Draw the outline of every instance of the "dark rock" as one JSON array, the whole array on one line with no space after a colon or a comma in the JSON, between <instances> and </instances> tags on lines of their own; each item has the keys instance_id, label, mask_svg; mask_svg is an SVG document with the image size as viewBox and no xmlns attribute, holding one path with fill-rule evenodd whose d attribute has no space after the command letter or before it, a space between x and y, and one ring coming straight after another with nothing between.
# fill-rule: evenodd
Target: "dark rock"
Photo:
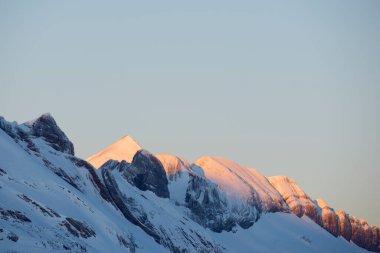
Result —
<instances>
[{"instance_id":1,"label":"dark rock","mask_svg":"<svg viewBox=\"0 0 380 253\"><path fill-rule=\"evenodd\" d=\"M14 122L13 124L7 121L2 117L0 117L0 129L1 129L8 135L13 139L17 139L17 134L16 134L14 129L17 124Z\"/></svg>"},{"instance_id":2,"label":"dark rock","mask_svg":"<svg viewBox=\"0 0 380 253\"><path fill-rule=\"evenodd\" d=\"M0 168L0 176L6 175L8 173L6 171Z\"/></svg>"},{"instance_id":3,"label":"dark rock","mask_svg":"<svg viewBox=\"0 0 380 253\"><path fill-rule=\"evenodd\" d=\"M55 150L63 152L74 156L74 147L71 141L67 137L63 131L59 128L54 118L48 113L42 115L38 118L33 121L27 122L26 121L25 125L30 127L33 135L37 137L43 137Z\"/></svg>"},{"instance_id":4,"label":"dark rock","mask_svg":"<svg viewBox=\"0 0 380 253\"><path fill-rule=\"evenodd\" d=\"M127 239L120 235L117 235L118 240L120 244L121 245L125 247L130 251L128 252L134 253L136 252L137 244L136 244L134 239L132 235Z\"/></svg>"},{"instance_id":5,"label":"dark rock","mask_svg":"<svg viewBox=\"0 0 380 253\"><path fill-rule=\"evenodd\" d=\"M11 232L7 237L8 239L14 242L17 242L19 238L15 233Z\"/></svg>"},{"instance_id":6,"label":"dark rock","mask_svg":"<svg viewBox=\"0 0 380 253\"><path fill-rule=\"evenodd\" d=\"M380 229L376 226L372 226L372 232L371 243L371 247L368 249L371 251L380 252Z\"/></svg>"},{"instance_id":7,"label":"dark rock","mask_svg":"<svg viewBox=\"0 0 380 253\"><path fill-rule=\"evenodd\" d=\"M42 159L46 167L48 168L58 176L68 183L69 184L78 190L81 191L80 187L77 185L76 180L77 180L80 178L77 176L74 178L70 176L61 168L55 166L48 160L44 158Z\"/></svg>"},{"instance_id":8,"label":"dark rock","mask_svg":"<svg viewBox=\"0 0 380 253\"><path fill-rule=\"evenodd\" d=\"M96 235L95 231L86 224L84 223L69 217L67 217L61 224L66 227L67 230L73 235L77 237L88 238Z\"/></svg>"},{"instance_id":9,"label":"dark rock","mask_svg":"<svg viewBox=\"0 0 380 253\"><path fill-rule=\"evenodd\" d=\"M190 178L186 194L186 197L185 201L187 206L191 211L193 220L205 227L209 228L215 232L230 231L237 225L241 226L243 228L249 228L257 220L259 216L255 207L248 203L243 207L229 209L225 199L219 194L221 194L216 185L204 178L194 174L189 174Z\"/></svg>"},{"instance_id":10,"label":"dark rock","mask_svg":"<svg viewBox=\"0 0 380 253\"><path fill-rule=\"evenodd\" d=\"M32 204L35 208L39 209L42 213L42 214L46 216L47 215L51 217L60 217L60 215L56 212L50 208L46 207L46 208L42 206L36 202L31 199L27 196L23 194L18 194L17 196L21 199L28 203Z\"/></svg>"},{"instance_id":11,"label":"dark rock","mask_svg":"<svg viewBox=\"0 0 380 253\"><path fill-rule=\"evenodd\" d=\"M352 229L349 217L350 216L343 211L338 211L336 212L339 219L340 231L340 235L346 239L348 241L352 240L351 239L352 233Z\"/></svg>"},{"instance_id":12,"label":"dark rock","mask_svg":"<svg viewBox=\"0 0 380 253\"><path fill-rule=\"evenodd\" d=\"M15 210L6 210L0 209L0 218L5 219L3 220L8 220L10 218L23 222L31 222L31 220L29 218L19 211Z\"/></svg>"},{"instance_id":13,"label":"dark rock","mask_svg":"<svg viewBox=\"0 0 380 253\"><path fill-rule=\"evenodd\" d=\"M155 193L158 197L169 198L168 182L165 171L160 161L152 154L145 150L140 150L134 155L131 165L126 171L125 169L125 174L129 181L134 185L140 189L144 191L149 190Z\"/></svg>"}]
</instances>

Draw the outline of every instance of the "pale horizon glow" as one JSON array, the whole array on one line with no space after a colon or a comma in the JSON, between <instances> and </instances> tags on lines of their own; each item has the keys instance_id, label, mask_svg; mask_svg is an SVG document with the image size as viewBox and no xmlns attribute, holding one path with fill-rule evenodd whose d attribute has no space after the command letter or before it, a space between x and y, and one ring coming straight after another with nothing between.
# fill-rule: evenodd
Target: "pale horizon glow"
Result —
<instances>
[{"instance_id":1,"label":"pale horizon glow","mask_svg":"<svg viewBox=\"0 0 380 253\"><path fill-rule=\"evenodd\" d=\"M76 155L85 159L97 153L126 135L130 135L144 148L155 154L164 153L173 154L193 162L203 156L223 157L250 168L255 168L265 176L285 175L292 179L313 199L322 198L333 208L367 220L369 224L379 226L380 142L380 1L244 1L193 1L189 2L163 1L140 2L124 1L103 2L99 1L0 1L0 115L9 121L25 122L49 111L74 144Z\"/></svg>"}]
</instances>

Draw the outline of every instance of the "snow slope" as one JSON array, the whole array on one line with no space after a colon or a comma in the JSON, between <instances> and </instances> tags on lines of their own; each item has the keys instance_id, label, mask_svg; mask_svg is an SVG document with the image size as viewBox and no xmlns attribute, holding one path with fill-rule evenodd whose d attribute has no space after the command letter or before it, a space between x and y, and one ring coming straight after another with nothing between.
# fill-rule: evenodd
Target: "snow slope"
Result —
<instances>
[{"instance_id":1,"label":"snow slope","mask_svg":"<svg viewBox=\"0 0 380 253\"><path fill-rule=\"evenodd\" d=\"M271 253L275 252L280 253L285 253L306 252L310 253L331 252L340 252L344 253L353 252L368 252L356 245L347 241L341 237L334 237L315 223L306 216L299 218L293 214L279 213L269 213L262 216L255 225L248 229L240 229L235 233L230 233L224 232L219 234L215 234L216 240L224 242L225 249L231 252L250 252Z\"/></svg>"},{"instance_id":2,"label":"snow slope","mask_svg":"<svg viewBox=\"0 0 380 253\"><path fill-rule=\"evenodd\" d=\"M0 229L0 252L15 252L104 252L109 251L116 252L135 251L135 248L142 252L167 252L164 248L149 237L140 229L126 220L118 210L101 196L92 176L88 169L76 165L72 160L73 156L56 151L43 140L38 138L29 139L34 146L38 148L38 152L31 151L23 139L12 138L0 128ZM14 128L15 136L20 129Z\"/></svg>"},{"instance_id":3,"label":"snow slope","mask_svg":"<svg viewBox=\"0 0 380 253\"><path fill-rule=\"evenodd\" d=\"M220 187L227 195L249 201L253 201L259 204L260 209L266 211L273 211L286 210L287 206L281 195L278 192L261 173L256 170L247 168L227 159L218 157L202 157L195 162L194 165L202 169L204 176Z\"/></svg>"}]
</instances>

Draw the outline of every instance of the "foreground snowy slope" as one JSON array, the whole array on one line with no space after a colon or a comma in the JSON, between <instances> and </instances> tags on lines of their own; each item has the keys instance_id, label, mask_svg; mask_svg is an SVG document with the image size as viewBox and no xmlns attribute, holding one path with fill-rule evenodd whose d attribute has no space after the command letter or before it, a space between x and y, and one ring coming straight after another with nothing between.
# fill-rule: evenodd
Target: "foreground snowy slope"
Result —
<instances>
[{"instance_id":1,"label":"foreground snowy slope","mask_svg":"<svg viewBox=\"0 0 380 253\"><path fill-rule=\"evenodd\" d=\"M216 239L223 242L224 247L231 252L258 252L265 253L280 252L284 253L305 252L309 253L332 252L340 252L344 253L349 252L367 252L354 244L347 241L341 237L334 237L329 233L321 228L307 217L299 218L293 214L279 213L270 213L264 215L250 228L245 230L240 229L235 233L228 233L224 232L219 234L215 234Z\"/></svg>"},{"instance_id":2,"label":"foreground snowy slope","mask_svg":"<svg viewBox=\"0 0 380 253\"><path fill-rule=\"evenodd\" d=\"M57 252L61 251L72 252L124 252L128 250L132 252L137 248L144 252L167 252L164 248L149 237L140 229L126 220L106 196L102 196L96 182L98 180L96 172L92 167L86 168L85 162L74 157L70 154L58 151L51 147L45 140L26 135L31 130L24 126L12 126L1 120L2 128L8 128L7 134L0 128L0 200L0 252ZM51 116L45 114L41 120L45 120ZM63 140L65 136L57 136L57 139ZM77 163L85 166L78 166Z\"/></svg>"},{"instance_id":3,"label":"foreground snowy slope","mask_svg":"<svg viewBox=\"0 0 380 253\"><path fill-rule=\"evenodd\" d=\"M222 158L209 158L198 161L191 165L184 159L168 154L156 156L143 149L129 137L125 137L105 151L96 154L97 168L74 155L74 147L49 114L45 114L35 120L20 125L0 119L0 252L233 252L367 252L348 240L352 238L357 245L379 251L379 229L342 212L336 212L321 201L313 201L306 195L294 194L295 202L304 208L303 199L308 199L315 206L320 219L319 224L305 215L291 213L294 208L277 185L258 172ZM339 234L329 229L332 225L329 221L337 216L339 221L333 227L339 227ZM221 175L237 183L242 192L230 188L228 182Z\"/></svg>"}]
</instances>

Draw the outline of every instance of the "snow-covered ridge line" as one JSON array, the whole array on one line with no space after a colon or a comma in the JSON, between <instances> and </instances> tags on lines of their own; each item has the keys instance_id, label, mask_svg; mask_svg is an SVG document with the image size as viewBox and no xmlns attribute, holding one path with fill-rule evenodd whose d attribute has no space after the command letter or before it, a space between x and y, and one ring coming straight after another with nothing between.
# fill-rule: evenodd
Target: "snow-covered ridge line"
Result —
<instances>
[{"instance_id":1,"label":"snow-covered ridge line","mask_svg":"<svg viewBox=\"0 0 380 253\"><path fill-rule=\"evenodd\" d=\"M292 180L286 177L266 177L256 170L245 167L227 159L218 157L202 157L191 165L184 159L168 154L156 156L145 150L128 135L86 161L74 156L73 145L50 114L45 114L36 119L23 124L11 123L0 117L0 226L0 248L12 251L23 252L27 249L34 252L66 251L75 252L103 252L110 249L114 252L128 251L133 252L212 252L261 251L265 248L270 251L276 246L271 242L263 242L272 236L261 237L256 233L264 227L276 229L271 232L289 240L284 242L292 246L290 252L365 252L349 241L369 250L379 252L380 229L341 211L336 211L320 199L314 201ZM271 222L283 222L288 225L286 234L277 229L280 225ZM299 236L289 235L303 231ZM288 246L279 251L287 252Z\"/></svg>"}]
</instances>

